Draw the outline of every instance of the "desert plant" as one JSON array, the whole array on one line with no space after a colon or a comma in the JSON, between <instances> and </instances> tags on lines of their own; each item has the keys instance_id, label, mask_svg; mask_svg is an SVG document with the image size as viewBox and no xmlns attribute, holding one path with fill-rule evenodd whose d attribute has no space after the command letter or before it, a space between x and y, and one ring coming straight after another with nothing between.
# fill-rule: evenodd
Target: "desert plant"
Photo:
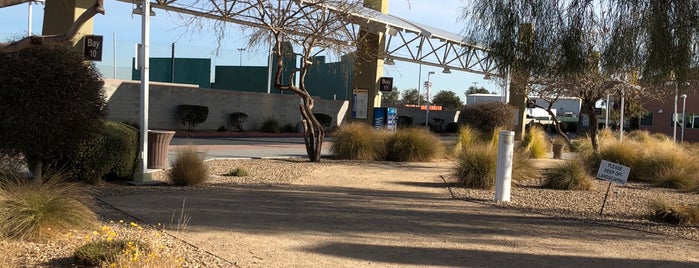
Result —
<instances>
[{"instance_id":1,"label":"desert plant","mask_svg":"<svg viewBox=\"0 0 699 268\"><path fill-rule=\"evenodd\" d=\"M330 149L333 155L339 159L363 160L367 160L371 161L384 159L385 151L383 140L380 133L370 126L364 123L355 122L357 123L350 123L344 124L334 133L334 141Z\"/></svg>"},{"instance_id":2,"label":"desert plant","mask_svg":"<svg viewBox=\"0 0 699 268\"><path fill-rule=\"evenodd\" d=\"M130 250L137 250L146 253L151 251L145 243L138 240L131 240L117 239L115 240L98 240L89 242L76 249L73 256L78 264L92 266L98 266L107 263L112 263L118 260L120 255Z\"/></svg>"},{"instance_id":3,"label":"desert plant","mask_svg":"<svg viewBox=\"0 0 699 268\"><path fill-rule=\"evenodd\" d=\"M326 130L329 130L332 124L332 116L322 113L314 113L313 115Z\"/></svg>"},{"instance_id":4,"label":"desert plant","mask_svg":"<svg viewBox=\"0 0 699 268\"><path fill-rule=\"evenodd\" d=\"M198 125L206 121L210 109L206 106L196 105L178 105L178 113L182 124L186 126L188 131L192 131Z\"/></svg>"},{"instance_id":5,"label":"desert plant","mask_svg":"<svg viewBox=\"0 0 699 268\"><path fill-rule=\"evenodd\" d=\"M241 168L234 168L224 175L229 176L244 177L249 175L249 174L245 169Z\"/></svg>"},{"instance_id":6,"label":"desert plant","mask_svg":"<svg viewBox=\"0 0 699 268\"><path fill-rule=\"evenodd\" d=\"M172 184L180 186L191 186L200 184L206 181L208 175L208 171L203 158L199 154L194 146L186 146L177 153L177 157L173 163L171 168L168 172L168 179Z\"/></svg>"},{"instance_id":7,"label":"desert plant","mask_svg":"<svg viewBox=\"0 0 699 268\"><path fill-rule=\"evenodd\" d=\"M478 141L480 134L475 130L471 127L467 126L462 126L464 127L459 128L459 132L457 140L454 148L454 152L457 153L461 152L464 148L470 146Z\"/></svg>"},{"instance_id":8,"label":"desert plant","mask_svg":"<svg viewBox=\"0 0 699 268\"><path fill-rule=\"evenodd\" d=\"M587 169L580 159L568 160L554 167L547 172L541 186L545 188L564 190L589 190L592 186L591 180L587 173Z\"/></svg>"},{"instance_id":9,"label":"desert plant","mask_svg":"<svg viewBox=\"0 0 699 268\"><path fill-rule=\"evenodd\" d=\"M51 238L65 233L69 230L77 228L89 228L97 222L97 216L86 206L87 196L78 186L66 182L66 176L58 173L48 173L43 177L43 181L30 182L23 178L13 178L4 180L0 185L0 236L14 239L31 240L41 240Z\"/></svg>"},{"instance_id":10,"label":"desert plant","mask_svg":"<svg viewBox=\"0 0 699 268\"><path fill-rule=\"evenodd\" d=\"M650 202L650 208L655 212L652 216L653 219L659 221L677 225L695 225L699 224L699 204L688 205L672 204L660 199L655 199Z\"/></svg>"},{"instance_id":11,"label":"desert plant","mask_svg":"<svg viewBox=\"0 0 699 268\"><path fill-rule=\"evenodd\" d=\"M632 167L632 174L636 175L636 179L651 182L662 187L676 188L688 190L699 185L699 163L696 156L682 147L672 142L666 141L652 141L644 146L636 165Z\"/></svg>"},{"instance_id":12,"label":"desert plant","mask_svg":"<svg viewBox=\"0 0 699 268\"><path fill-rule=\"evenodd\" d=\"M386 160L390 161L405 162L413 162L430 161L438 157L440 157L444 150L441 140L436 136L421 128L403 128L405 129L400 129L388 135L385 142L386 150Z\"/></svg>"},{"instance_id":13,"label":"desert plant","mask_svg":"<svg viewBox=\"0 0 699 268\"><path fill-rule=\"evenodd\" d=\"M246 131L244 129L244 125L248 118L248 114L241 112L235 112L230 115L231 124L233 128L240 132Z\"/></svg>"},{"instance_id":14,"label":"desert plant","mask_svg":"<svg viewBox=\"0 0 699 268\"><path fill-rule=\"evenodd\" d=\"M275 118L271 117L267 117L263 122L260 128L261 131L267 133L280 133L280 125L278 121Z\"/></svg>"},{"instance_id":15,"label":"desert plant","mask_svg":"<svg viewBox=\"0 0 699 268\"><path fill-rule=\"evenodd\" d=\"M581 154L584 158L585 163L590 170L596 171L600 164L601 160L605 160L626 166L632 167L628 180L639 180L638 173L633 167L635 166L640 157L640 153L636 150L637 146L633 141L628 141L620 142L617 140L610 139L608 140L604 140L600 139L600 153L595 153L591 151L587 154Z\"/></svg>"},{"instance_id":16,"label":"desert plant","mask_svg":"<svg viewBox=\"0 0 699 268\"><path fill-rule=\"evenodd\" d=\"M103 123L102 128L95 132L72 153L65 158L56 162L75 178L81 180L93 183L99 182L107 175L114 178L130 178L136 166L138 147L138 130L124 123L107 121Z\"/></svg>"},{"instance_id":17,"label":"desert plant","mask_svg":"<svg viewBox=\"0 0 699 268\"><path fill-rule=\"evenodd\" d=\"M491 189L494 187L496 174L497 149L486 143L476 143L469 146L463 147L461 152L457 155L457 162L455 172L457 179L457 185L468 188Z\"/></svg>"},{"instance_id":18,"label":"desert plant","mask_svg":"<svg viewBox=\"0 0 699 268\"><path fill-rule=\"evenodd\" d=\"M33 161L34 173L39 179L43 165L61 158L72 151L100 126L100 121L106 114L106 104L101 76L92 62L86 62L81 54L61 46L32 46L15 53L0 53L0 117L0 154L15 156L21 154Z\"/></svg>"},{"instance_id":19,"label":"desert plant","mask_svg":"<svg viewBox=\"0 0 699 268\"><path fill-rule=\"evenodd\" d=\"M514 112L512 107L506 104L499 102L482 102L471 105L467 105L460 114L458 121L459 125L468 125L487 136L493 134L498 126L504 129L513 129L513 124Z\"/></svg>"},{"instance_id":20,"label":"desert plant","mask_svg":"<svg viewBox=\"0 0 699 268\"><path fill-rule=\"evenodd\" d=\"M524 151L528 153L531 158L538 159L544 158L551 150L550 143L544 130L538 127L530 127L519 145L524 149Z\"/></svg>"}]
</instances>

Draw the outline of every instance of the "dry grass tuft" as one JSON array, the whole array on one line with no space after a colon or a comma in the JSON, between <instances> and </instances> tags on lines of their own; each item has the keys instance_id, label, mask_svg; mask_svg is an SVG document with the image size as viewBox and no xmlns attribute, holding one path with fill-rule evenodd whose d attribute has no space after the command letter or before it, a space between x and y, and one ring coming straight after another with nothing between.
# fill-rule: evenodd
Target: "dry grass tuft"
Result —
<instances>
[{"instance_id":1,"label":"dry grass tuft","mask_svg":"<svg viewBox=\"0 0 699 268\"><path fill-rule=\"evenodd\" d=\"M175 185L182 186L191 186L200 184L206 181L208 177L208 171L203 158L199 154L194 146L187 146L179 152L171 168L168 172L168 180Z\"/></svg>"},{"instance_id":2,"label":"dry grass tuft","mask_svg":"<svg viewBox=\"0 0 699 268\"><path fill-rule=\"evenodd\" d=\"M650 202L650 207L654 212L653 219L662 222L678 225L683 225L690 226L699 225L699 204L687 205L672 204L660 199L655 199Z\"/></svg>"},{"instance_id":3,"label":"dry grass tuft","mask_svg":"<svg viewBox=\"0 0 699 268\"><path fill-rule=\"evenodd\" d=\"M34 182L21 178L14 177L3 180L0 184L0 236L13 239L28 240L43 240L55 237L69 230L77 228L89 228L97 222L97 216L85 204L89 200L84 192L75 184L66 182L67 178L61 174L56 173L44 175L44 182Z\"/></svg>"},{"instance_id":4,"label":"dry grass tuft","mask_svg":"<svg viewBox=\"0 0 699 268\"><path fill-rule=\"evenodd\" d=\"M405 162L420 162L431 161L442 156L444 152L444 146L441 140L436 136L421 128L404 128L390 134L385 138L386 154L386 160L390 161Z\"/></svg>"},{"instance_id":5,"label":"dry grass tuft","mask_svg":"<svg viewBox=\"0 0 699 268\"><path fill-rule=\"evenodd\" d=\"M583 164L581 160L568 160L551 169L545 176L545 178L542 183L542 187L551 189L568 190L589 190L592 186L592 182L590 176L588 176L585 165Z\"/></svg>"},{"instance_id":6,"label":"dry grass tuft","mask_svg":"<svg viewBox=\"0 0 699 268\"><path fill-rule=\"evenodd\" d=\"M333 155L339 159L360 160L372 161L375 160L383 160L385 153L385 148L383 142L382 134L378 133L375 129L368 125L363 123L349 123L347 124L343 124L334 134L334 141L330 149Z\"/></svg>"},{"instance_id":7,"label":"dry grass tuft","mask_svg":"<svg viewBox=\"0 0 699 268\"><path fill-rule=\"evenodd\" d=\"M551 150L551 144L547 137L545 132L542 128L531 126L520 144L523 148L525 152L529 154L530 158L539 159L546 157Z\"/></svg>"}]
</instances>

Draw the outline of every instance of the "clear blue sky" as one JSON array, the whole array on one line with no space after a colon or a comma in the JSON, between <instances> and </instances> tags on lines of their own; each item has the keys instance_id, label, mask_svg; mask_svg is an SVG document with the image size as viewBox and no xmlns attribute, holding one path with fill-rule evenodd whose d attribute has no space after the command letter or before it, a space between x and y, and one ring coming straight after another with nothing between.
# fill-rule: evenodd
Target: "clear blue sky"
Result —
<instances>
[{"instance_id":1,"label":"clear blue sky","mask_svg":"<svg viewBox=\"0 0 699 268\"><path fill-rule=\"evenodd\" d=\"M265 48L248 48L241 54L237 49L246 47L247 40L236 25L231 25L226 39L217 53L216 37L207 24L201 31L194 31L183 26L184 20L177 14L155 9L156 16L151 18L151 57L169 57L171 44L175 43L177 57L198 58L210 58L215 65L238 65L241 60L243 65L266 66L266 57L267 53ZM116 58L116 78L130 79L131 59L134 55L135 45L140 42L141 16L131 14L134 5L112 0L105 0L106 15L95 16L94 34L104 36L103 61L97 63L104 76L110 78L114 75L114 59ZM461 32L464 23L457 20L465 0L389 0L389 14L456 33ZM493 82L482 79L481 75L454 71L450 74L442 74L439 68L422 66L422 81L426 80L428 71L436 72L431 77L433 94L443 89L454 91L463 100L465 91L469 86L476 85L499 93L501 88ZM28 8L26 4L0 9L0 40L5 41L26 35L28 26ZM384 76L394 77L394 84L400 91L418 87L418 64L401 62L397 61L395 66L385 66ZM34 4L32 15L32 33L40 34L43 18L43 4ZM114 58L114 52L115 42L117 50Z\"/></svg>"}]
</instances>

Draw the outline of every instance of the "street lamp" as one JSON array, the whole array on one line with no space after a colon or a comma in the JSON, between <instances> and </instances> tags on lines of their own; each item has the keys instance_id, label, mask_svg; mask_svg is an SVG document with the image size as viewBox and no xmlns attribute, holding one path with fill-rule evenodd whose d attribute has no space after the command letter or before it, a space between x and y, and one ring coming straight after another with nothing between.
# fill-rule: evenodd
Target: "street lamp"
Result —
<instances>
[{"instance_id":1,"label":"street lamp","mask_svg":"<svg viewBox=\"0 0 699 268\"><path fill-rule=\"evenodd\" d=\"M684 134L686 123L685 124L686 115L685 117L686 100L687 96L686 94L682 94L680 97L683 99L682 114L683 115L682 118L681 137L681 141L682 143L684 138Z\"/></svg>"},{"instance_id":2,"label":"street lamp","mask_svg":"<svg viewBox=\"0 0 699 268\"><path fill-rule=\"evenodd\" d=\"M237 51L238 49L240 55L239 56L239 66L242 66L242 52L243 52L247 49L245 48L237 48Z\"/></svg>"},{"instance_id":3,"label":"street lamp","mask_svg":"<svg viewBox=\"0 0 699 268\"><path fill-rule=\"evenodd\" d=\"M429 121L430 101L430 91L431 85L430 76L436 73L433 71L429 71L428 74L428 78L426 82L425 81L426 93L426 100L425 98L426 106L426 118L425 127L429 129ZM419 95L418 98L419 100Z\"/></svg>"}]
</instances>

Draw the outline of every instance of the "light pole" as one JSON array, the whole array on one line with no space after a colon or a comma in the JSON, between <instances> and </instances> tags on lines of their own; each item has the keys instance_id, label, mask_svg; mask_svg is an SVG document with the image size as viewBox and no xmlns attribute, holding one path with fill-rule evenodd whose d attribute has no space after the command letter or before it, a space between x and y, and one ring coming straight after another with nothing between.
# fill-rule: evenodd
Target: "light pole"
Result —
<instances>
[{"instance_id":1,"label":"light pole","mask_svg":"<svg viewBox=\"0 0 699 268\"><path fill-rule=\"evenodd\" d=\"M683 115L681 131L681 142L683 142L685 128L686 124L685 119L686 119L685 115L686 101L687 96L686 94L682 94L680 97L683 99L682 114Z\"/></svg>"},{"instance_id":2,"label":"light pole","mask_svg":"<svg viewBox=\"0 0 699 268\"><path fill-rule=\"evenodd\" d=\"M426 118L425 127L429 129L429 121L430 101L430 91L431 85L430 76L435 73L434 71L430 71L429 73L428 71L428 78L425 84L426 90L426 100L425 98L426 106ZM419 100L419 95L418 98Z\"/></svg>"},{"instance_id":3,"label":"light pole","mask_svg":"<svg viewBox=\"0 0 699 268\"><path fill-rule=\"evenodd\" d=\"M415 47L418 49L417 54L417 58L419 63L418 82L418 88L417 86L418 93L417 106L418 108L422 106L420 106L421 85L422 81L421 80L421 69L422 63L421 65L420 57L421 45Z\"/></svg>"},{"instance_id":4,"label":"light pole","mask_svg":"<svg viewBox=\"0 0 699 268\"><path fill-rule=\"evenodd\" d=\"M676 142L677 128L678 119L677 118L677 111L678 91L678 84L674 75L674 73L672 73L672 75L674 82L675 86L674 103L673 123L673 142Z\"/></svg>"},{"instance_id":5,"label":"light pole","mask_svg":"<svg viewBox=\"0 0 699 268\"><path fill-rule=\"evenodd\" d=\"M242 66L242 53L247 49L245 48L237 48L237 51L238 49L240 55L239 56L239 66Z\"/></svg>"}]
</instances>

